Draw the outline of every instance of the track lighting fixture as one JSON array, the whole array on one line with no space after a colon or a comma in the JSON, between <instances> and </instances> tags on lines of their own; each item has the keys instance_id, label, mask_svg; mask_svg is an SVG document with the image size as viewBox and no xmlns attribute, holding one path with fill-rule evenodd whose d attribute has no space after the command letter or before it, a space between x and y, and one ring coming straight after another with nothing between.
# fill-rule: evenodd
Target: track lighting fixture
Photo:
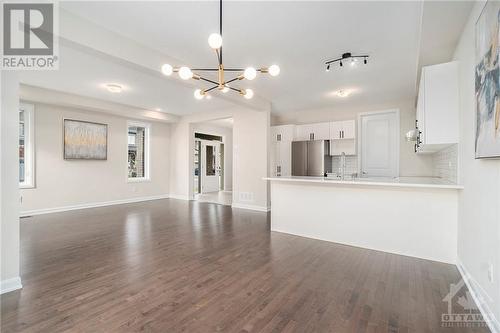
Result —
<instances>
[{"instance_id":1,"label":"track lighting fixture","mask_svg":"<svg viewBox=\"0 0 500 333\"><path fill-rule=\"evenodd\" d=\"M217 68L196 68L192 69L186 66L178 67L174 67L168 64L164 64L161 68L161 71L164 75L169 76L176 71L181 79L186 80L192 79L199 80L212 84L212 86L206 89L196 89L194 93L194 97L199 100L206 98L209 99L212 97L208 93L213 90L217 89L222 92L225 93L231 90L238 93L246 99L251 99L254 95L253 89L238 89L232 86L232 82L245 79L250 80L256 79L257 73L266 73L274 77L280 74L280 67L274 64L268 67L254 68L255 67L239 68L225 68L222 61L222 47L223 43L222 32L222 0L219 0L219 33L213 33L209 35L208 42L209 46L214 50L217 56L218 64ZM217 72L217 79L209 79L194 72ZM225 74L230 72L240 72L237 76L226 81Z\"/></svg>"},{"instance_id":2,"label":"track lighting fixture","mask_svg":"<svg viewBox=\"0 0 500 333\"><path fill-rule=\"evenodd\" d=\"M366 66L367 62L367 57L368 59L369 55L353 55L349 52L345 52L347 53L343 53L341 57L336 59L330 60L325 62L327 72L328 70L329 72L330 66L332 63L339 62L339 66L343 68L343 62L341 61L346 61L349 59L351 60L350 63L353 68L356 64L358 60L358 58L364 58L363 62Z\"/></svg>"}]
</instances>

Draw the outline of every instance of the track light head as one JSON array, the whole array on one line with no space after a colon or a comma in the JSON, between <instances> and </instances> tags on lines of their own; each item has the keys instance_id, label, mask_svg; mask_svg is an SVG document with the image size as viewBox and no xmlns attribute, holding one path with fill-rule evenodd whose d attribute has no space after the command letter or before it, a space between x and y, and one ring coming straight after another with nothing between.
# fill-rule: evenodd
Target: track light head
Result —
<instances>
[{"instance_id":1,"label":"track light head","mask_svg":"<svg viewBox=\"0 0 500 333\"><path fill-rule=\"evenodd\" d=\"M364 58L364 63L366 66L367 62L367 58Z\"/></svg>"},{"instance_id":2,"label":"track light head","mask_svg":"<svg viewBox=\"0 0 500 333\"><path fill-rule=\"evenodd\" d=\"M342 61L339 61L341 62L339 63L341 68L343 65Z\"/></svg>"},{"instance_id":3,"label":"track light head","mask_svg":"<svg viewBox=\"0 0 500 333\"><path fill-rule=\"evenodd\" d=\"M330 64L328 64L326 68L326 71L329 72L330 70Z\"/></svg>"}]
</instances>

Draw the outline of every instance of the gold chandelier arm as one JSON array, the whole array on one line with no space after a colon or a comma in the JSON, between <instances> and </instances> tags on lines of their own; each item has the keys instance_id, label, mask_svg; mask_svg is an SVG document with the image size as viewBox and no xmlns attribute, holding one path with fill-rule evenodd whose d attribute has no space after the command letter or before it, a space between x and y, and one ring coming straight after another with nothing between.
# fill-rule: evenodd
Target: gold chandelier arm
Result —
<instances>
[{"instance_id":1,"label":"gold chandelier arm","mask_svg":"<svg viewBox=\"0 0 500 333\"><path fill-rule=\"evenodd\" d=\"M206 93L211 91L219 87L217 86L219 85L216 85L212 86L212 87L205 90L203 91Z\"/></svg>"},{"instance_id":2,"label":"gold chandelier arm","mask_svg":"<svg viewBox=\"0 0 500 333\"><path fill-rule=\"evenodd\" d=\"M198 75L199 79L200 80L211 83L215 85L219 86L219 83L215 81L199 76Z\"/></svg>"}]
</instances>

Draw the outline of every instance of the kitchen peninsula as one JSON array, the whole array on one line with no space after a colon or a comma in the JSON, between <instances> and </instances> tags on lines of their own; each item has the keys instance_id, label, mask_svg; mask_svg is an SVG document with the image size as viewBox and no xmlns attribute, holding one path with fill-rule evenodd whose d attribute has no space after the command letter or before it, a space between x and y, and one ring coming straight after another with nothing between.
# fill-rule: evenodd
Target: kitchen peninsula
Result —
<instances>
[{"instance_id":1,"label":"kitchen peninsula","mask_svg":"<svg viewBox=\"0 0 500 333\"><path fill-rule=\"evenodd\" d=\"M290 234L415 257L449 263L456 263L458 191L463 187L435 178L410 177L389 179L356 179L348 181L316 177L271 177L265 179L271 182L271 230Z\"/></svg>"}]
</instances>

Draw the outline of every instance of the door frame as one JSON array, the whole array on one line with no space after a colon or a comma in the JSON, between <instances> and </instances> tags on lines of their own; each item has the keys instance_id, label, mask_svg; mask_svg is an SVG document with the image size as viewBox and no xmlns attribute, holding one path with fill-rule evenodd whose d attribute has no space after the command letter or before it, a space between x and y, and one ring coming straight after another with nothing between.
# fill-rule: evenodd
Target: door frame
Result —
<instances>
[{"instance_id":1,"label":"door frame","mask_svg":"<svg viewBox=\"0 0 500 333\"><path fill-rule=\"evenodd\" d=\"M358 113L357 118L358 135L357 139L358 157L358 177L362 177L362 137L363 133L362 122L362 117L365 116L387 114L395 114L397 119L396 124L396 130L397 134L396 147L397 156L396 161L396 173L398 178L400 174L400 144L401 140L400 119L400 110L395 108L396 109L390 109L378 111L373 111Z\"/></svg>"}]
</instances>

